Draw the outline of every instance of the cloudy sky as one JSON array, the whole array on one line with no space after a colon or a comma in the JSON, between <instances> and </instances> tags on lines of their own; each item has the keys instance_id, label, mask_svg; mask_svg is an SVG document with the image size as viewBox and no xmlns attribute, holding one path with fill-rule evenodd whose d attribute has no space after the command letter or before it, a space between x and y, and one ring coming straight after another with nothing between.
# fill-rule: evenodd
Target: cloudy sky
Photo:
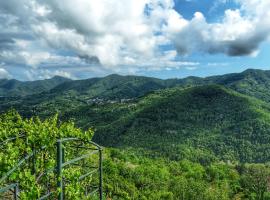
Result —
<instances>
[{"instance_id":1,"label":"cloudy sky","mask_svg":"<svg viewBox=\"0 0 270 200\"><path fill-rule=\"evenodd\" d=\"M49 78L56 75L77 79L108 75L114 73L153 76L161 78L182 77L191 75L198 76L205 76L243 71L248 68L270 69L270 0L118 0L9 0L0 2L0 78L15 78L21 80L31 80Z\"/></svg>"}]
</instances>

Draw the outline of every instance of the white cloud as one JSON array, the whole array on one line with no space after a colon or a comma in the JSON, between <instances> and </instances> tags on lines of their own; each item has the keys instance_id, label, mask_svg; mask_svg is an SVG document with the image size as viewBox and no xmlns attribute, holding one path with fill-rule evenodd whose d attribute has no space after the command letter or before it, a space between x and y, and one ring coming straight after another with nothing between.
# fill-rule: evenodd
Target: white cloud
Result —
<instances>
[{"instance_id":1,"label":"white cloud","mask_svg":"<svg viewBox=\"0 0 270 200\"><path fill-rule=\"evenodd\" d=\"M24 64L33 67L38 67L43 63L51 60L52 49L57 55L57 51L69 51L79 57L97 57L103 70L121 71L119 66L128 66L130 71L131 65L137 66L147 60L153 60L160 55L159 45L169 44L170 42L162 32L162 26L167 21L168 13L174 12L173 8L174 4L174 0L113 0L109 1L105 0L94 1L82 0L75 1L68 0L64 3L59 0L38 1L34 0L28 1L24 0L20 1L11 0L0 3L2 12L15 17L13 25L9 25L9 29L16 27L20 30L20 24L24 25L24 30L29 30L28 34L34 38L29 40L19 40L15 38L14 49L10 49L0 52L1 59L9 63L12 59L17 61L13 64Z\"/></svg>"},{"instance_id":2,"label":"white cloud","mask_svg":"<svg viewBox=\"0 0 270 200\"><path fill-rule=\"evenodd\" d=\"M263 0L235 0L242 6L238 9L232 10L226 10L222 21L215 23L208 23L203 14L199 12L195 13L193 18L189 21L182 18L181 14L175 13L169 17L168 24L165 28L169 38L172 40L180 55L186 55L195 52L200 52L213 54L218 53L222 53L231 56L239 56L248 55L255 56L261 43L265 41L270 36L270 2Z\"/></svg>"},{"instance_id":3,"label":"white cloud","mask_svg":"<svg viewBox=\"0 0 270 200\"><path fill-rule=\"evenodd\" d=\"M0 79L10 79L12 77L9 72L5 69L4 68L0 68Z\"/></svg>"},{"instance_id":4,"label":"white cloud","mask_svg":"<svg viewBox=\"0 0 270 200\"><path fill-rule=\"evenodd\" d=\"M172 0L163 1L159 0L115 0L109 1L103 0L98 1L78 0L80 1L67 0L64 5L62 1L52 0L46 1L46 6L51 9L51 13L47 17L51 21L33 25L35 32L47 41L49 45L55 48L68 48L72 49L81 55L97 56L102 64L106 66L112 66L124 64L126 55L135 60L139 57L149 58L154 56L158 43L162 37L156 36L156 32L160 31L160 24L156 24L162 21L162 15L158 15L155 11L166 12L167 9L172 9L173 4ZM145 7L147 4L152 11L148 17L145 13Z\"/></svg>"},{"instance_id":5,"label":"white cloud","mask_svg":"<svg viewBox=\"0 0 270 200\"><path fill-rule=\"evenodd\" d=\"M41 69L37 69L35 70L31 69L26 71L25 70L24 74L27 78L29 80L35 80L40 79L38 80L53 78L51 77L58 76L64 77L72 79L76 79L77 78L70 73L66 71L62 70L55 70Z\"/></svg>"},{"instance_id":6,"label":"white cloud","mask_svg":"<svg viewBox=\"0 0 270 200\"><path fill-rule=\"evenodd\" d=\"M221 62L217 63L216 62L212 63L207 63L207 66L216 67L222 67L227 66L230 64L228 63Z\"/></svg>"},{"instance_id":7,"label":"white cloud","mask_svg":"<svg viewBox=\"0 0 270 200\"><path fill-rule=\"evenodd\" d=\"M202 13L197 12L191 20L184 19L174 8L174 0L93 0L64 0L49 0L45 1L33 0L9 0L0 2L0 61L5 62L7 67L12 65L28 67L28 71L35 70L43 75L50 72L61 72L65 66L100 73L134 73L144 70L158 70L198 66L199 62L185 62L185 57L195 52L215 54L220 53L232 56L240 56L245 55L256 56L259 51L259 45L269 37L270 27L270 2L263 0L233 0L240 5L239 9L225 11L222 21L209 23ZM175 46L175 49L164 50L161 45ZM178 54L185 56L179 62ZM219 0L218 3L225 3L227 0ZM72 69L67 72L72 75Z\"/></svg>"}]
</instances>

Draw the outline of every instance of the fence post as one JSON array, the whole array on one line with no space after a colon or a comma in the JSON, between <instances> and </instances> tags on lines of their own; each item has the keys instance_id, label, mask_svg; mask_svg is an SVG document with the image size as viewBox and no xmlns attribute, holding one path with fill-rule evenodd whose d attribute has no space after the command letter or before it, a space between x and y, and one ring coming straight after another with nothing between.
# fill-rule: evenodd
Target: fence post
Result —
<instances>
[{"instance_id":1,"label":"fence post","mask_svg":"<svg viewBox=\"0 0 270 200\"><path fill-rule=\"evenodd\" d=\"M57 141L57 170L56 168L57 172L57 188L59 193L58 194L58 200L63 200L63 187L62 170L62 165L63 157L62 152L63 154L62 149L62 143L60 139L58 140Z\"/></svg>"},{"instance_id":2,"label":"fence post","mask_svg":"<svg viewBox=\"0 0 270 200\"><path fill-rule=\"evenodd\" d=\"M102 188L102 178L103 180L102 175L102 149L99 149L99 194L100 200L102 200L103 199L102 194L103 193Z\"/></svg>"},{"instance_id":3,"label":"fence post","mask_svg":"<svg viewBox=\"0 0 270 200\"><path fill-rule=\"evenodd\" d=\"M18 183L17 183L14 189L14 200L18 200L18 194L19 190L18 187L19 187Z\"/></svg>"}]
</instances>

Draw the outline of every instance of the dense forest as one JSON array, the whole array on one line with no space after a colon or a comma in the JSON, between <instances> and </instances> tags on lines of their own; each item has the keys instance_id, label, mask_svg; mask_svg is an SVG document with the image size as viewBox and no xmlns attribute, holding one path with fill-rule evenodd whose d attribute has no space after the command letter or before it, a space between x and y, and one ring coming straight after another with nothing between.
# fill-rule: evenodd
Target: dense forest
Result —
<instances>
[{"instance_id":1,"label":"dense forest","mask_svg":"<svg viewBox=\"0 0 270 200\"><path fill-rule=\"evenodd\" d=\"M13 80L0 80L0 87L0 128L1 142L11 137L17 138L6 148L1 147L0 158L1 176L7 172L19 159L24 154L31 151L18 135L25 133L29 139L29 147L35 145L40 148L46 144L52 148L54 139L60 137L75 136L84 139L91 139L104 147L104 194L107 199L161 199L201 200L230 199L250 199L263 200L270 199L269 181L270 175L270 71L254 70L247 70L241 73L204 78L190 77L183 79L173 79L163 80L145 77L111 75L106 77L75 81L58 77L44 81L30 82L21 82ZM25 174L29 174L27 170L15 174L12 180L18 179L22 181L26 190L35 186L33 197L25 195L25 199L36 197L42 193L31 174L25 179ZM69 175L80 172L70 168ZM52 166L56 164L52 160L48 165ZM48 155L53 153L53 147ZM75 195L71 192L71 198Z\"/></svg>"},{"instance_id":2,"label":"dense forest","mask_svg":"<svg viewBox=\"0 0 270 200\"><path fill-rule=\"evenodd\" d=\"M103 162L104 182L103 186L104 190L104 197L107 199L129 199L172 200L176 199L183 200L206 200L249 199L257 199L261 200L270 199L270 192L268 192L270 171L268 164L240 164L226 163L217 160L206 164L191 161L187 159L175 160L163 158L151 158L145 154L145 152L138 149L130 148L120 150L115 148L106 148ZM15 136L16 140L8 144L6 148L1 148L0 160L1 172L1 176L7 172L18 160L25 152L31 151L30 147L33 145L40 149L44 144L50 147L46 153L47 159L46 165L42 164L42 156L36 163L36 168L40 173L46 168L54 166L53 157L55 152L53 152L53 138L61 136L76 136L85 139L91 138L93 132L91 130L84 132L74 127L74 123L70 122L66 123L60 123L56 116L43 121L36 118L22 119L17 112L12 111L0 116L0 127L1 143L8 138ZM36 199L44 192L42 182L38 178L31 174L31 167L26 166L17 170L10 176L9 181L19 181L21 188L21 199ZM81 186L73 182L66 189L68 199L84 199ZM77 166L67 170L65 175L74 179L82 173ZM23 133L26 134L28 143L24 143L24 139L17 137ZM94 182L96 180L92 179L90 181Z\"/></svg>"}]
</instances>

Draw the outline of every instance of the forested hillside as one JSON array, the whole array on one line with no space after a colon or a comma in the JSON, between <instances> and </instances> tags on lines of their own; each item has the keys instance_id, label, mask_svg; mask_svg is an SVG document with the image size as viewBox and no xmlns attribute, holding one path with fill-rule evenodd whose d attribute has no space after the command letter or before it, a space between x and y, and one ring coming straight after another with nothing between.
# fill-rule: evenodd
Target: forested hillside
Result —
<instances>
[{"instance_id":1,"label":"forested hillside","mask_svg":"<svg viewBox=\"0 0 270 200\"><path fill-rule=\"evenodd\" d=\"M270 199L269 183L270 171L268 163L270 159L270 110L269 71L248 70L242 73L204 78L191 77L183 79L175 79L163 80L143 77L111 75L104 78L97 78L73 81L64 79L43 85L47 81L27 82L27 89L18 86L12 86L6 94L0 98L0 112L5 113L11 109L17 110L23 118L13 111L0 115L0 126L1 142L11 137L16 138L7 148L2 148L0 154L1 175L5 174L25 153L29 153L34 145L38 148L45 144L53 148L48 151L55 156L54 139L60 136L91 138L94 130L93 140L105 147L104 162L104 194L107 199L170 200L211 200L248 199L265 200ZM25 168L11 177L11 181L18 180L22 183L23 191L31 190L31 193L22 193L25 199L30 199L40 195L44 190L35 183L35 176L31 175L31 170ZM79 194L77 190L82 191L77 183L76 191L72 185L68 194L72 198ZM78 168L67 171L70 177L79 173ZM48 157L48 166L52 167L55 163L53 157ZM22 142L21 134L27 135L28 143ZM86 131L90 128L91 132L83 132L76 126ZM30 117L39 116L42 120ZM18 90L22 92L19 96L13 94L19 94ZM53 117L57 112L59 117ZM45 165L40 165L42 171Z\"/></svg>"},{"instance_id":2,"label":"forested hillside","mask_svg":"<svg viewBox=\"0 0 270 200\"><path fill-rule=\"evenodd\" d=\"M164 80L153 78L138 76L128 76L112 75L102 78L95 78L91 79L68 82L61 84L49 92L52 93L75 93L78 95L83 95L85 94L89 97L97 97L107 99L136 98L145 95L149 92L160 89L176 87L176 86L185 87L214 84L222 85L226 87L237 91L243 94L245 94L270 102L270 94L269 90L270 86L270 71L249 69L241 73L228 74L219 76L214 76L205 78L193 77L189 77L182 79L170 79Z\"/></svg>"},{"instance_id":3,"label":"forested hillside","mask_svg":"<svg viewBox=\"0 0 270 200\"><path fill-rule=\"evenodd\" d=\"M138 151L138 149L130 148L124 150L118 149L104 148L103 175L103 190L104 199L123 200L135 199L142 200L213 200L248 199L265 200L270 199L270 193L268 189L270 170L269 165L259 164L227 164L221 161L214 161L203 165L197 162L193 162L187 159L183 159L178 161L169 160L165 158L151 158L145 155L147 153ZM44 154L38 155L35 165L35 172L41 175L37 176L33 175L32 165L27 165L18 169L11 174L8 181L20 183L20 199L36 199L45 192L49 182L50 191L53 191L55 186L55 176L51 173L48 179L44 179L43 175L45 170L55 166L54 157L56 153L54 139L60 137L76 137L88 140L92 135L92 130L84 132L75 127L72 122L62 124L56 116L42 121L37 118L27 119L23 119L16 112L12 111L0 116L0 143L7 148L0 147L0 178L18 162L21 157L32 152L33 146L37 149L41 149L44 144L49 148ZM84 195L83 184L78 184L76 180L83 172L79 166L75 165L65 170L64 176L69 182L65 185L66 189L66 198L71 199L86 199ZM92 183L96 180L93 178L87 180L86 184ZM77 151L74 151L67 155L66 160ZM9 182L0 182L0 188ZM15 139L8 142L5 140L15 137ZM25 137L19 137L24 133ZM95 160L89 160L90 164ZM97 199L93 196L92 200ZM4 194L0 193L0 197Z\"/></svg>"},{"instance_id":4,"label":"forested hillside","mask_svg":"<svg viewBox=\"0 0 270 200\"><path fill-rule=\"evenodd\" d=\"M63 117L65 119L73 118L79 126L84 127L92 126L96 128L96 133L93 140L106 146L123 147L133 147L151 150L151 155L160 154L177 160L185 158L193 159L197 161L207 162L216 157L223 160L250 162L265 162L269 160L270 120L270 106L266 103L256 99L245 96L233 91L217 85L212 85L208 86L201 86L184 89L178 88L159 91L142 98L135 102L130 103L106 104L102 106L98 105L84 106L72 111L66 113Z\"/></svg>"},{"instance_id":5,"label":"forested hillside","mask_svg":"<svg viewBox=\"0 0 270 200\"><path fill-rule=\"evenodd\" d=\"M244 94L258 98L267 102L270 102L270 71L267 71L250 69L241 73L229 74L221 76L217 76L211 77L204 79L206 83L212 83L219 84L237 91L243 94Z\"/></svg>"},{"instance_id":6,"label":"forested hillside","mask_svg":"<svg viewBox=\"0 0 270 200\"><path fill-rule=\"evenodd\" d=\"M13 79L11 80L4 79L0 79L0 97L8 97L13 96L17 97L35 94L40 93L51 90L52 89L58 85L72 80L58 76L53 77L53 78L45 80L31 81L24 82Z\"/></svg>"},{"instance_id":7,"label":"forested hillside","mask_svg":"<svg viewBox=\"0 0 270 200\"><path fill-rule=\"evenodd\" d=\"M143 77L111 75L104 78L97 78L74 81L67 81L46 92L21 97L2 97L0 107L1 113L13 108L26 117L37 115L44 119L58 112L61 120L66 121L73 119L76 125L86 130L91 126L97 131L93 139L102 145L122 148L133 147L150 150L152 156L165 156L175 160L187 158L202 162L207 162L217 159L228 161L255 162L267 162L269 158L270 119L269 114L270 107L268 102L270 95L269 87L270 83L270 72L259 70L247 70L242 73L204 78L191 77L183 79L174 79L164 80Z\"/></svg>"}]
</instances>

